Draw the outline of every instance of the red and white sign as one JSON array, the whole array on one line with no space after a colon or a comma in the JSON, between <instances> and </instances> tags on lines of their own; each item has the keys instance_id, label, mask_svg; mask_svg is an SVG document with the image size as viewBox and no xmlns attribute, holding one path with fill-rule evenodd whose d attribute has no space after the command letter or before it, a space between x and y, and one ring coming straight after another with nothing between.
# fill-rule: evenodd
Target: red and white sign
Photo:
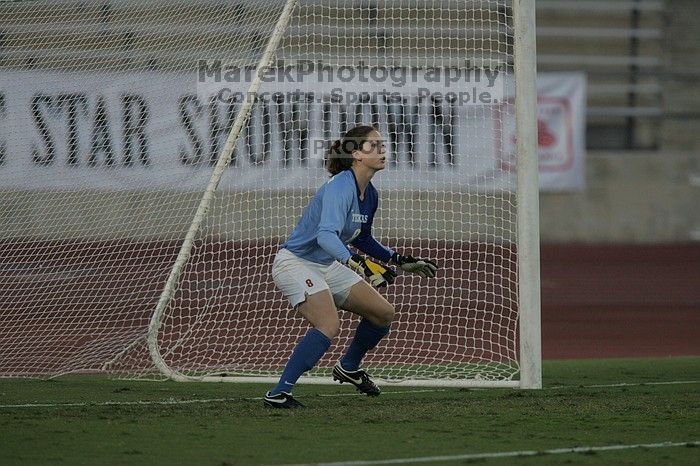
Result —
<instances>
[{"instance_id":1,"label":"red and white sign","mask_svg":"<svg viewBox=\"0 0 700 466\"><path fill-rule=\"evenodd\" d=\"M546 73L538 75L538 111L537 118L539 169L540 185L542 191L567 191L583 189L585 185L585 115L586 111L585 92L586 81L583 73ZM497 157L500 168L506 171L515 171L517 139L515 133L515 120L511 117L496 121L495 129L498 136L496 147ZM514 115L513 99L507 99L501 110L504 114Z\"/></svg>"}]
</instances>

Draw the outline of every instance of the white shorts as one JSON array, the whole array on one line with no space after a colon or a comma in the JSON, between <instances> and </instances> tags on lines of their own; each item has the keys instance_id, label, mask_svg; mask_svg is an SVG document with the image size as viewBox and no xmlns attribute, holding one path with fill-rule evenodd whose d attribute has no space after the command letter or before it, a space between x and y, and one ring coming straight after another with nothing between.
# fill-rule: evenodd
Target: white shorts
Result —
<instances>
[{"instance_id":1,"label":"white shorts","mask_svg":"<svg viewBox=\"0 0 700 466\"><path fill-rule=\"evenodd\" d=\"M294 308L305 301L308 296L324 290L329 290L333 297L336 307L340 308L348 297L351 287L363 279L352 270L336 261L329 265L322 265L298 257L286 249L279 249L272 266L272 277L276 285L282 292Z\"/></svg>"}]
</instances>

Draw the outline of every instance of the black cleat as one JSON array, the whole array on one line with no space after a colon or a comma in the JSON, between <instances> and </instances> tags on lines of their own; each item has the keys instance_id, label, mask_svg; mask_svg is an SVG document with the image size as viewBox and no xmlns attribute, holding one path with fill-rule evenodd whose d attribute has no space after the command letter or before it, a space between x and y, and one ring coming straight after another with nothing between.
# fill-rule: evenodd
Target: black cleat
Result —
<instances>
[{"instance_id":1,"label":"black cleat","mask_svg":"<svg viewBox=\"0 0 700 466\"><path fill-rule=\"evenodd\" d=\"M350 371L344 370L338 362L333 369L333 380L339 381L341 384L345 382L353 384L357 389L357 390L370 396L379 396L381 392L380 388L371 380L369 376L364 370Z\"/></svg>"},{"instance_id":2,"label":"black cleat","mask_svg":"<svg viewBox=\"0 0 700 466\"><path fill-rule=\"evenodd\" d=\"M297 401L290 393L282 392L276 395L270 395L270 392L267 392L263 400L266 406L282 409L295 409L306 408L303 404Z\"/></svg>"}]
</instances>

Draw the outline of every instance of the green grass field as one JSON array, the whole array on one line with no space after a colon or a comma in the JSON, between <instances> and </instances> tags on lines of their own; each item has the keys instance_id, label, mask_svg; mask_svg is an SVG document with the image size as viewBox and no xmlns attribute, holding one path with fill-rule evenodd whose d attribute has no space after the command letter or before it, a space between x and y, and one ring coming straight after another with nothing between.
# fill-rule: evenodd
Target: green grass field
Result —
<instances>
[{"instance_id":1,"label":"green grass field","mask_svg":"<svg viewBox=\"0 0 700 466\"><path fill-rule=\"evenodd\" d=\"M564 453L545 453L550 449L700 441L700 358L557 361L544 363L545 389L534 391L503 389L476 390L454 389L415 389L384 386L382 396L372 399L354 394L350 387L298 385L294 394L310 408L306 410L283 411L264 408L259 398L268 387L254 384L220 384L124 381L90 376L40 380L0 379L0 465L104 465L225 465L284 464L336 462L343 464L485 464L489 465L596 464L700 464L700 444ZM468 455L522 451L539 450L536 456L476 457Z\"/></svg>"}]
</instances>

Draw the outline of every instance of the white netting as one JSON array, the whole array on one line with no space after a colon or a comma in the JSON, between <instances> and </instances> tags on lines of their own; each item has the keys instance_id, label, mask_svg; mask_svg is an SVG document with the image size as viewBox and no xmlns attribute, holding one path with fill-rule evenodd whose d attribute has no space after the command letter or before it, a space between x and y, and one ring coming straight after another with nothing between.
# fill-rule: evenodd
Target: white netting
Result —
<instances>
[{"instance_id":1,"label":"white netting","mask_svg":"<svg viewBox=\"0 0 700 466\"><path fill-rule=\"evenodd\" d=\"M375 124L387 141L390 164L373 179L380 192L380 209L375 220L375 237L402 253L435 259L442 268L438 279L430 281L403 275L384 293L398 311L391 333L364 361L374 376L395 380L424 378L506 380L517 378L517 315L512 100L512 40L509 1L345 0L299 1L275 53L272 73L267 76L201 228L157 333L162 358L173 370L186 374L277 375L307 326L271 283L270 266L276 249L292 229L315 190L327 179L322 157L328 143L358 122ZM55 0L0 2L0 193L0 376L42 376L101 370L130 377L157 374L147 348L148 324L251 79L245 72L258 64L285 4L280 1ZM312 375L325 376L348 343L358 318L343 312L341 333Z\"/></svg>"}]
</instances>

